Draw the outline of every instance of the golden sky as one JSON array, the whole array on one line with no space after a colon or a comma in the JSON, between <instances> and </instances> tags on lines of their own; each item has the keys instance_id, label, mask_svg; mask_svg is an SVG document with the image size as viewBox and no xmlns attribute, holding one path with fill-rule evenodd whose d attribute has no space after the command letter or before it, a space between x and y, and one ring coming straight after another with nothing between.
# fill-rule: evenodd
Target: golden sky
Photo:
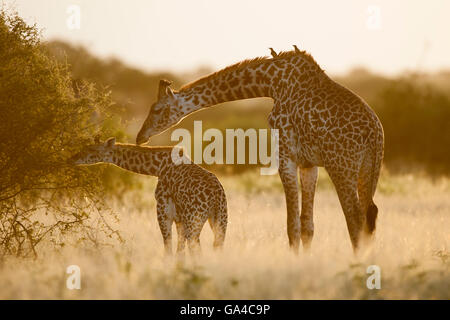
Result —
<instances>
[{"instance_id":1,"label":"golden sky","mask_svg":"<svg viewBox=\"0 0 450 320\"><path fill-rule=\"evenodd\" d=\"M93 52L103 57L115 56L129 64L147 70L191 71L202 66L218 69L240 60L269 54L268 46L278 50L290 50L292 43L311 53L322 67L329 73L343 73L356 66L363 66L378 73L393 74L407 70L433 71L450 68L450 1L446 0L368 0L313 1L263 0L178 0L0 0L8 5L14 4L20 15L29 22L36 22L43 31L45 39L57 38L84 45ZM67 12L71 4L80 7L80 29L69 29L67 22L71 14Z\"/></svg>"}]
</instances>

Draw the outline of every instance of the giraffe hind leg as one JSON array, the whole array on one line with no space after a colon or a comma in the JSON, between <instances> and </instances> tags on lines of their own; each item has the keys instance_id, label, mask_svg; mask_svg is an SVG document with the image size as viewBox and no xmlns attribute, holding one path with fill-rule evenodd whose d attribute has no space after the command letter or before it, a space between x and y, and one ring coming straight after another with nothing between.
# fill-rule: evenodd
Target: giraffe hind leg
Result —
<instances>
[{"instance_id":1,"label":"giraffe hind leg","mask_svg":"<svg viewBox=\"0 0 450 320\"><path fill-rule=\"evenodd\" d=\"M337 171L329 171L329 174L335 186L346 220L347 226L354 251L357 252L359 248L360 237L366 218L361 209L358 196L357 187L357 173L348 172L344 175Z\"/></svg>"}]
</instances>

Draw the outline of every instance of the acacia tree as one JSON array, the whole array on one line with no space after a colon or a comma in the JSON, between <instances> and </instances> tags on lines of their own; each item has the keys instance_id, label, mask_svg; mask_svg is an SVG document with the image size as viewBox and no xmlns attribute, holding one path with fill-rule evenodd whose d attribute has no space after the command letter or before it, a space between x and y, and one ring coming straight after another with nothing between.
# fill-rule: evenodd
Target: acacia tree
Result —
<instances>
[{"instance_id":1,"label":"acacia tree","mask_svg":"<svg viewBox=\"0 0 450 320\"><path fill-rule=\"evenodd\" d=\"M108 94L88 83L74 84L67 67L50 57L40 39L39 30L34 26L27 25L17 14L0 10L0 258L10 255L26 256L30 254L37 255L37 246L43 239L48 237L57 244L63 241L66 232L80 232L81 237L85 237L93 227L92 223L86 223L94 211L101 219L105 207L99 194L99 170L80 169L66 164L66 159L85 145L92 141L92 137L97 134L107 134L102 127L107 108L112 104Z\"/></svg>"}]
</instances>

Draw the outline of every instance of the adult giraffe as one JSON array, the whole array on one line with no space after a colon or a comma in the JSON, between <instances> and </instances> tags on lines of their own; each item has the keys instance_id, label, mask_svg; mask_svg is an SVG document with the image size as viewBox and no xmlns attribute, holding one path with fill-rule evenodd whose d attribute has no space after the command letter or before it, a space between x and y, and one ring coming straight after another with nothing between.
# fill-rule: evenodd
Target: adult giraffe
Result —
<instances>
[{"instance_id":1,"label":"adult giraffe","mask_svg":"<svg viewBox=\"0 0 450 320\"><path fill-rule=\"evenodd\" d=\"M373 200L380 172L384 149L384 137L382 125L373 110L359 97L348 89L331 80L310 55L295 48L294 51L282 52L270 58L264 57L243 61L183 86L179 91L172 91L169 81L161 80L159 89L158 100L151 106L149 114L136 138L136 144L145 143L151 136L156 135L179 122L188 114L223 102L260 97L271 97L274 101L274 106L268 118L270 128L279 129L279 173L284 189L287 208L287 228L290 246L297 251L301 237L304 248L309 248L313 235L313 205L319 165L325 167L334 184L345 216L350 237L354 250L358 248L362 232L370 236L374 232L378 210ZM299 219L298 178L297 171L300 172L302 199L301 215Z\"/></svg>"}]
</instances>

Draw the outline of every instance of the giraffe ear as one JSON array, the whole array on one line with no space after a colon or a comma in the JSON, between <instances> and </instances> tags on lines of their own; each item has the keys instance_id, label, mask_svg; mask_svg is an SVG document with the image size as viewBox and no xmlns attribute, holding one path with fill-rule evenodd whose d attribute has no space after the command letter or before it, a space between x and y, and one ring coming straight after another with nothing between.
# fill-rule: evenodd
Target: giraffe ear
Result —
<instances>
[{"instance_id":1,"label":"giraffe ear","mask_svg":"<svg viewBox=\"0 0 450 320\"><path fill-rule=\"evenodd\" d=\"M114 137L109 138L105 143L104 142L105 147L112 147L114 146L116 142L116 138Z\"/></svg>"}]
</instances>

